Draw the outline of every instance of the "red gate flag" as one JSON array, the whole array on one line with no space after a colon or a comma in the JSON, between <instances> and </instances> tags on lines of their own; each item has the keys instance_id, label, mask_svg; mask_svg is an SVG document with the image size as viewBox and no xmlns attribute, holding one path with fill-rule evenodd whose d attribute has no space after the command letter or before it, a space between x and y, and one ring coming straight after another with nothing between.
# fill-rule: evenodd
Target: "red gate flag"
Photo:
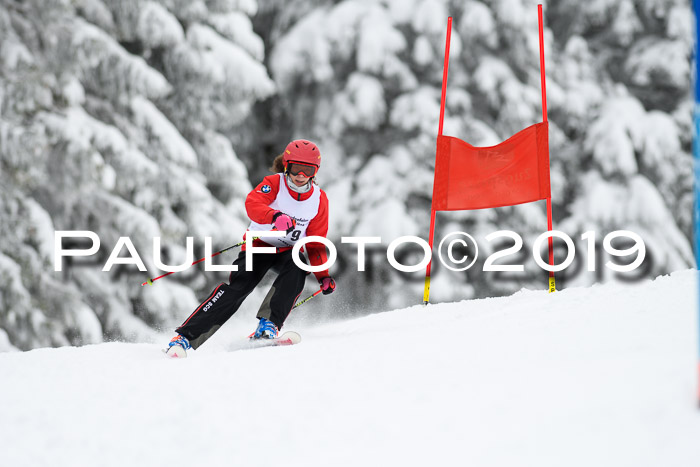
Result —
<instances>
[{"instance_id":1,"label":"red gate flag","mask_svg":"<svg viewBox=\"0 0 700 467\"><path fill-rule=\"evenodd\" d=\"M433 248L436 211L466 210L508 206L546 199L548 231L552 231L552 209L549 164L548 135L542 4L538 8L538 20L543 121L519 132L507 140L495 146L479 148L453 137L443 136L443 126L451 31L452 27L452 17L448 17L436 157L433 194L430 217L429 246ZM426 267L423 304L429 304L431 260ZM551 235L548 239L550 265L554 265L553 240ZM549 292L556 291L554 272L549 272Z\"/></svg>"},{"instance_id":2,"label":"red gate flag","mask_svg":"<svg viewBox=\"0 0 700 467\"><path fill-rule=\"evenodd\" d=\"M547 122L541 122L524 129L500 144L490 147L475 147L457 138L440 135L438 137L433 196L433 210L438 211L465 210L498 207L513 205L551 198Z\"/></svg>"}]
</instances>

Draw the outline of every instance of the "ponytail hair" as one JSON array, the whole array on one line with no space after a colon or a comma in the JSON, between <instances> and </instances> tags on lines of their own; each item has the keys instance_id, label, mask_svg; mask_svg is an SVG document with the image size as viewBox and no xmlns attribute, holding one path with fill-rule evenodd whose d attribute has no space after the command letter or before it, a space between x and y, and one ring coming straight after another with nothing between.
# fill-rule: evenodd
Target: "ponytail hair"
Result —
<instances>
[{"instance_id":1,"label":"ponytail hair","mask_svg":"<svg viewBox=\"0 0 700 467\"><path fill-rule=\"evenodd\" d=\"M274 160L269 170L271 170L273 174L274 173L280 173L284 172L284 164L283 160L284 154L279 154Z\"/></svg>"}]
</instances>

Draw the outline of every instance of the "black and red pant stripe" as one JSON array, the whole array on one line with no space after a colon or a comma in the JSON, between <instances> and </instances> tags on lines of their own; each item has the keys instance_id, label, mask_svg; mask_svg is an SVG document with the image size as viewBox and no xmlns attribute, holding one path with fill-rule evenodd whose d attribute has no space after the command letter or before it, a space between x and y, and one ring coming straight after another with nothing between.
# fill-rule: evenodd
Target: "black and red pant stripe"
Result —
<instances>
[{"instance_id":1,"label":"black and red pant stripe","mask_svg":"<svg viewBox=\"0 0 700 467\"><path fill-rule=\"evenodd\" d=\"M268 271L273 270L277 275L267 295L258 309L257 317L269 319L279 328L284 324L296 300L302 292L307 273L293 263L291 249L275 254L254 254L252 271L246 271L245 252L241 252L233 264L237 265L239 271L231 272L229 279L229 284L223 283L216 287L176 331L188 339L193 348L197 348L216 332L240 307L243 302L260 282Z\"/></svg>"}]
</instances>

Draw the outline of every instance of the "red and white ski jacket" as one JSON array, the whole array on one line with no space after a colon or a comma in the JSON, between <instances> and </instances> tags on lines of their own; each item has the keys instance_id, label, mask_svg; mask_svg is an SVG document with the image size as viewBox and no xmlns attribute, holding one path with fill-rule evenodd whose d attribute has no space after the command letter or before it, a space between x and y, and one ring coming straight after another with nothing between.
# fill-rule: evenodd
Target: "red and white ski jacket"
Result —
<instances>
[{"instance_id":1,"label":"red and white ski jacket","mask_svg":"<svg viewBox=\"0 0 700 467\"><path fill-rule=\"evenodd\" d=\"M248 230L265 231L272 230L272 217L278 210L295 219L296 225L294 230L282 238L269 238L254 241L254 246L275 246L279 252L291 249L297 241L307 236L317 236L326 237L328 230L328 200L325 192L313 183L311 189L305 193L298 193L290 189L283 173L266 176L260 184L248 194L245 204L246 210L251 222ZM327 261L326 246L320 243L311 242L305 245L307 254L311 265L315 266L323 264ZM328 269L314 273L318 280L329 275Z\"/></svg>"}]
</instances>

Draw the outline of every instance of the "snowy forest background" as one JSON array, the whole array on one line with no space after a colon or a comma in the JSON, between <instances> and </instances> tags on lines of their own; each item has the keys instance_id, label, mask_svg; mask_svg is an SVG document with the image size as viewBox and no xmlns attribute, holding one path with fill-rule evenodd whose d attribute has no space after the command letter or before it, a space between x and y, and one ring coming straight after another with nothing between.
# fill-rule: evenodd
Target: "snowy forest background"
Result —
<instances>
[{"instance_id":1,"label":"snowy forest background","mask_svg":"<svg viewBox=\"0 0 700 467\"><path fill-rule=\"evenodd\" d=\"M97 342L110 339L144 341L176 327L226 274L194 268L142 288L140 282L159 273L153 265L152 238L160 235L169 265L182 263L186 236L194 237L197 257L202 257L204 237L213 237L216 251L239 241L248 223L242 201L291 138L315 140L325 157L317 182L327 191L331 206L329 238L337 245L342 259L334 269L339 292L313 300L294 313L313 321L379 311L422 302L423 274L399 274L389 266L384 255L389 242L402 235L417 235L427 239L447 16L454 16L444 133L479 146L493 145L542 119L536 1L525 0L149 0L0 0L0 351ZM557 275L558 288L612 280L632 281L692 266L692 131L691 60L694 30L689 0L561 0L544 2L547 86L554 226L577 241L577 266ZM434 302L510 294L522 288L546 289L548 275L536 267L530 253L533 240L547 228L544 201L515 207L438 214L436 237L461 229L481 240L479 262L465 274L436 268L430 294ZM604 235L618 229L632 230L644 238L649 256L637 272L621 276L601 266L608 258L602 255L595 273L585 272L582 232L594 230L600 243ZM482 240L488 233L505 229L516 230L526 241L520 256L509 259L525 265L526 273L489 275L480 271L486 256L497 247ZM92 230L101 237L100 255L65 262L63 272L54 272L54 230ZM130 236L150 273L126 266L100 271L121 236ZM339 244L341 235L381 236L384 243L369 255L367 272L356 273L354 247ZM254 293L242 307L256 309L264 291ZM231 262L236 252L223 254L222 264ZM317 287L309 278L307 293Z\"/></svg>"}]
</instances>

